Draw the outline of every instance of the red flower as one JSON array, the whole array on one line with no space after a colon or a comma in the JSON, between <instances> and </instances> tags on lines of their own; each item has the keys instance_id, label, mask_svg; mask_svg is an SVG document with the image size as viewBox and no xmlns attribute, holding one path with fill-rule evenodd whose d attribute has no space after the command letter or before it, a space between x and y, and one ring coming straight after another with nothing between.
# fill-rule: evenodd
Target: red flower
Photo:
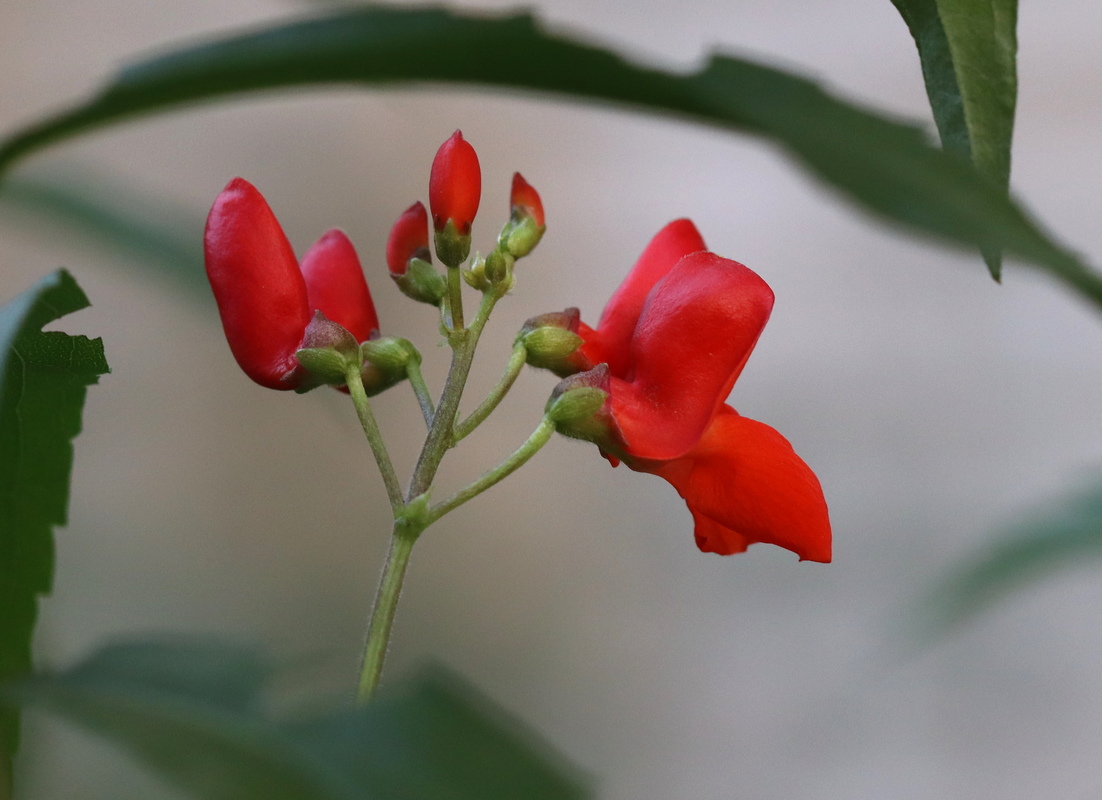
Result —
<instances>
[{"instance_id":1,"label":"red flower","mask_svg":"<svg viewBox=\"0 0 1102 800\"><path fill-rule=\"evenodd\" d=\"M452 221L459 235L468 237L479 206L481 189L481 175L479 162L474 149L462 136L461 132L457 130L439 149L431 166L429 193L434 228L438 233L444 230L448 221Z\"/></svg>"},{"instance_id":2,"label":"red flower","mask_svg":"<svg viewBox=\"0 0 1102 800\"><path fill-rule=\"evenodd\" d=\"M305 254L300 268L287 237L261 194L247 181L235 177L217 198L207 219L204 244L207 275L212 286L230 348L243 371L258 384L279 390L294 389L305 383L308 377L295 357L315 311L320 310L330 320L348 329L359 343L373 337L378 332L378 319L359 261L348 236L336 229L328 232Z\"/></svg>"},{"instance_id":3,"label":"red flower","mask_svg":"<svg viewBox=\"0 0 1102 800\"><path fill-rule=\"evenodd\" d=\"M760 335L773 307L773 293L765 282L747 267L709 252L691 221L678 219L658 233L607 305L595 330L579 323L577 331L584 341L571 365L583 370L605 364L588 383L598 382L608 393L596 442L614 464L620 459L632 469L656 474L670 482L685 500L694 517L696 541L700 550L722 554L742 553L751 543L768 542L793 551L803 560L827 562L831 560L831 534L826 504L817 477L779 433L765 424L742 417L724 402Z\"/></svg>"}]
</instances>

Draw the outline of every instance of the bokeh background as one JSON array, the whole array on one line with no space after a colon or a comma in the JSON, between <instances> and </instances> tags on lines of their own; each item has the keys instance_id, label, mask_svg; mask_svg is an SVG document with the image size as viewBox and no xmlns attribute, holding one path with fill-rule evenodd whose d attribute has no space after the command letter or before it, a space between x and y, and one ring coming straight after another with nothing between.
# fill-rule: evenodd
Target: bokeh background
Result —
<instances>
[{"instance_id":1,"label":"bokeh background","mask_svg":"<svg viewBox=\"0 0 1102 800\"><path fill-rule=\"evenodd\" d=\"M690 514L660 479L609 467L590 445L556 439L521 473L429 531L417 547L398 622L388 677L399 678L430 658L448 664L522 718L593 776L606 800L1102 797L1102 563L1060 573L922 648L910 636L918 602L943 574L1025 511L1099 477L1102 317L1048 280L1011 264L998 287L977 259L885 228L806 176L768 145L747 138L626 112L521 96L433 90L334 90L258 96L112 128L37 156L16 175L78 176L115 198L156 197L140 210L190 222L197 253L203 214L228 178L242 174L265 192L300 253L329 226L344 227L360 249L386 330L421 345L430 382L439 385L446 363L432 310L405 300L384 276L383 241L395 214L425 195L434 149L458 126L481 153L485 193L475 241L486 246L505 217L510 173L519 168L544 196L550 230L491 323L468 396L475 401L497 379L517 327L530 315L577 304L590 322L654 231L674 217L691 216L713 250L751 265L775 288L777 309L731 400L741 412L779 428L818 472L830 502L836 539L833 565L799 564L793 554L761 545L733 559L700 554L692 545ZM76 457L69 527L58 532L58 578L38 635L41 662L63 666L112 636L161 631L213 632L263 643L302 672L304 682L335 692L353 685L364 623L388 536L385 496L347 400L333 391L300 397L258 389L236 370L209 297L152 267L9 208L0 219L0 296L11 296L61 264L71 268L95 306L64 321L66 330L103 336L114 372L90 391ZM713 47L811 73L843 95L916 120L929 120L916 52L889 0L597 3L555 0L539 5L547 21L651 63L689 70ZM321 3L250 0L6 0L0 7L0 123L8 131L93 91L124 59L178 43L325 7ZM1102 7L1088 0L1023 3L1020 14L1020 95L1012 185L1046 225L1074 247L1102 261L1098 192L1102 182L1102 70L1096 54ZM25 798L174 798L171 789L101 743L38 716L30 718L22 776ZM528 370L501 411L446 462L441 485L455 488L512 451L536 423L554 378ZM375 403L399 470L408 475L423 429L411 394L399 387Z\"/></svg>"}]
</instances>

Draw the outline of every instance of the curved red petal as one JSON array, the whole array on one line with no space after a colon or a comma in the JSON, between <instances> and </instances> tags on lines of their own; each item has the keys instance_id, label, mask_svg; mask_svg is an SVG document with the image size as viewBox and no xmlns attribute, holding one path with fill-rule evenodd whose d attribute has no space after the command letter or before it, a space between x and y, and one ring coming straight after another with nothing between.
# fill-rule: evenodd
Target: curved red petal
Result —
<instances>
[{"instance_id":1,"label":"curved red petal","mask_svg":"<svg viewBox=\"0 0 1102 800\"><path fill-rule=\"evenodd\" d=\"M801 559L827 563L831 560L831 531L827 506L818 479L782 435L768 425L740 416L725 405L691 454L668 462L627 462L630 468L662 476L674 486L694 515L698 544L704 551L728 554L743 551L748 544L760 542L773 544L795 552Z\"/></svg>"},{"instance_id":2,"label":"curved red petal","mask_svg":"<svg viewBox=\"0 0 1102 800\"><path fill-rule=\"evenodd\" d=\"M259 191L244 179L234 178L217 198L207 218L204 240L206 271L216 299L226 336L234 356L245 373L258 384L275 389L294 389L298 382L289 377L298 365L294 356L310 318L306 288L291 247L278 221Z\"/></svg>"},{"instance_id":3,"label":"curved red petal","mask_svg":"<svg viewBox=\"0 0 1102 800\"><path fill-rule=\"evenodd\" d=\"M694 224L689 219L678 219L668 224L654 236L625 279L614 293L602 312L596 334L588 337L582 351L591 364L608 363L613 376L630 379L631 366L631 341L641 312L648 295L657 283L686 255L707 249Z\"/></svg>"},{"instance_id":4,"label":"curved red petal","mask_svg":"<svg viewBox=\"0 0 1102 800\"><path fill-rule=\"evenodd\" d=\"M379 326L378 318L361 265L352 243L342 231L334 228L326 233L307 251L302 260L301 269L308 293L308 306L310 313L319 310L329 319L350 331L358 342L366 341L378 332Z\"/></svg>"},{"instance_id":5,"label":"curved red petal","mask_svg":"<svg viewBox=\"0 0 1102 800\"><path fill-rule=\"evenodd\" d=\"M428 261L432 260L429 249L428 215L424 205L418 201L405 210L394 224L388 237L386 248L386 258L389 271L395 275L403 275L407 270L410 259L416 256Z\"/></svg>"},{"instance_id":6,"label":"curved red petal","mask_svg":"<svg viewBox=\"0 0 1102 800\"><path fill-rule=\"evenodd\" d=\"M625 436L628 456L665 461L682 455L694 447L726 399L767 322L773 306L773 292L757 274L741 264L705 251L684 257L650 293L639 318L631 344L631 358L635 370L627 387L617 387L611 398L611 410Z\"/></svg>"},{"instance_id":7,"label":"curved red petal","mask_svg":"<svg viewBox=\"0 0 1102 800\"><path fill-rule=\"evenodd\" d=\"M434 158L430 174L429 197L435 231L443 230L448 220L452 219L461 235L468 235L480 203L481 183L480 165L475 150L462 136L461 131L456 130L450 138L442 144Z\"/></svg>"}]
</instances>

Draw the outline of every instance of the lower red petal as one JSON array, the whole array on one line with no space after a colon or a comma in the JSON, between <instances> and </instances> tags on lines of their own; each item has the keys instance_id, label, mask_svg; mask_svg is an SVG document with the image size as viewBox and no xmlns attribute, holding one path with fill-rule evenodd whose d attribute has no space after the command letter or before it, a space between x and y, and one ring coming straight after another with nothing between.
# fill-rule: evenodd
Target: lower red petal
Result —
<instances>
[{"instance_id":1,"label":"lower red petal","mask_svg":"<svg viewBox=\"0 0 1102 800\"><path fill-rule=\"evenodd\" d=\"M826 562L831 561L831 532L827 507L818 479L783 436L769 426L741 416L725 405L697 444L686 456L664 462L631 460L630 468L659 475L669 481L685 500L696 521L696 539L701 551L725 554L741 552L750 544L764 541L793 551L803 560Z\"/></svg>"}]
</instances>

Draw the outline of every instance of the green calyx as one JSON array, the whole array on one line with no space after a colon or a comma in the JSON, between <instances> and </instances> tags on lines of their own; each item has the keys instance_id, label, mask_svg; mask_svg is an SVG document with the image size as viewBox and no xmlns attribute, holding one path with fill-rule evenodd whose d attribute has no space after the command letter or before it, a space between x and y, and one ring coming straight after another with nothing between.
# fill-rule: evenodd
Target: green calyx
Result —
<instances>
[{"instance_id":1,"label":"green calyx","mask_svg":"<svg viewBox=\"0 0 1102 800\"><path fill-rule=\"evenodd\" d=\"M507 223L499 236L499 246L515 258L521 258L531 253L539 243L547 227L538 225L532 216L515 216Z\"/></svg>"},{"instance_id":2,"label":"green calyx","mask_svg":"<svg viewBox=\"0 0 1102 800\"><path fill-rule=\"evenodd\" d=\"M469 233L461 234L453 220L449 219L443 229L436 231L434 237L434 242L437 255L442 263L449 268L457 268L469 257L471 244L471 237Z\"/></svg>"},{"instance_id":3,"label":"green calyx","mask_svg":"<svg viewBox=\"0 0 1102 800\"><path fill-rule=\"evenodd\" d=\"M447 293L447 286L445 278L427 261L420 258L412 258L408 264L406 272L400 275L390 274L402 293L414 300L438 307Z\"/></svg>"},{"instance_id":4,"label":"green calyx","mask_svg":"<svg viewBox=\"0 0 1102 800\"><path fill-rule=\"evenodd\" d=\"M421 364L422 356L410 341L398 337L382 337L366 341L359 345L363 360L361 375L365 391L368 396L374 396L406 379L411 365L417 367Z\"/></svg>"},{"instance_id":5,"label":"green calyx","mask_svg":"<svg viewBox=\"0 0 1102 800\"><path fill-rule=\"evenodd\" d=\"M557 327L539 327L520 334L517 340L525 346L527 353L527 362L530 366L549 370L558 374L568 374L570 370L569 359L585 341L581 337L569 329Z\"/></svg>"},{"instance_id":6,"label":"green calyx","mask_svg":"<svg viewBox=\"0 0 1102 800\"><path fill-rule=\"evenodd\" d=\"M349 369L359 369L363 362L360 347L355 338L347 329L325 317L319 309L307 327L301 347L295 354L297 360L313 379L299 387L300 393L321 385L341 386L345 384Z\"/></svg>"}]
</instances>

